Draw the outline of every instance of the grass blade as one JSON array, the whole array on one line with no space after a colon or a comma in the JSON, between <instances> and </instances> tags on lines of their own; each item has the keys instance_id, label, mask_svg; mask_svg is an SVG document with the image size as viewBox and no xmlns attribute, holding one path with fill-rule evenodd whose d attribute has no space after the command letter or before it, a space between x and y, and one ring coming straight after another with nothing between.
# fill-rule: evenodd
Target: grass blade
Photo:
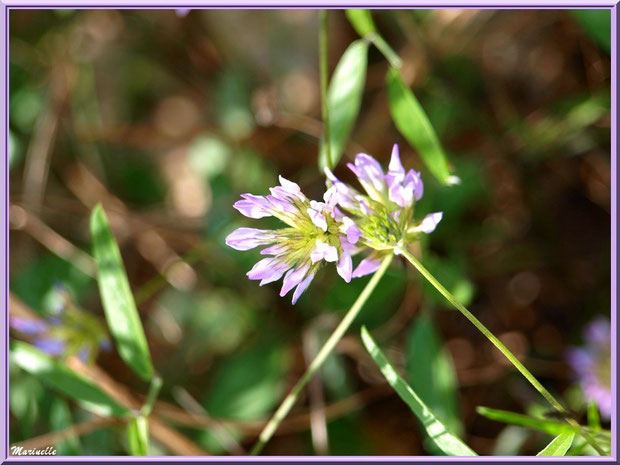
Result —
<instances>
[{"instance_id":1,"label":"grass blade","mask_svg":"<svg viewBox=\"0 0 620 465\"><path fill-rule=\"evenodd\" d=\"M377 364L390 385L410 408L421 422L432 441L445 453L452 456L474 456L478 455L473 451L459 438L448 431L444 424L440 421L420 398L395 370L378 347L364 326L362 327L361 336L366 349Z\"/></svg>"},{"instance_id":2,"label":"grass blade","mask_svg":"<svg viewBox=\"0 0 620 465\"><path fill-rule=\"evenodd\" d=\"M477 413L491 420L498 421L537 430L554 435L559 435L563 433L569 433L575 431L569 424L549 419L540 419L508 411L500 410L479 406L477 409Z\"/></svg>"},{"instance_id":3,"label":"grass blade","mask_svg":"<svg viewBox=\"0 0 620 465\"><path fill-rule=\"evenodd\" d=\"M425 112L409 87L405 84L399 71L392 67L388 72L386 80L390 112L397 128L410 145L416 149L419 153L430 172L442 183L446 185L453 184L455 181L450 172L446 156L440 144L436 133Z\"/></svg>"},{"instance_id":4,"label":"grass blade","mask_svg":"<svg viewBox=\"0 0 620 465\"><path fill-rule=\"evenodd\" d=\"M536 456L562 456L566 455L572 444L575 434L574 432L568 432L560 434L556 437L541 451Z\"/></svg>"},{"instance_id":5,"label":"grass blade","mask_svg":"<svg viewBox=\"0 0 620 465\"><path fill-rule=\"evenodd\" d=\"M335 70L329 86L327 99L329 118L331 159L335 168L342 156L360 109L366 77L368 43L363 40L357 40L350 45L344 53ZM320 145L319 166L322 173L324 167L328 166L326 148L323 138Z\"/></svg>"},{"instance_id":6,"label":"grass blade","mask_svg":"<svg viewBox=\"0 0 620 465\"><path fill-rule=\"evenodd\" d=\"M98 269L98 284L109 329L115 340L117 349L121 357L133 370L136 374L146 381L151 379L154 372L145 335L137 310L117 243L111 231L108 220L101 205L97 205L92 212L90 220L90 228L93 245L93 253Z\"/></svg>"},{"instance_id":7,"label":"grass blade","mask_svg":"<svg viewBox=\"0 0 620 465\"><path fill-rule=\"evenodd\" d=\"M83 408L100 416L124 416L129 414L129 410L119 404L96 385L86 378L76 373L61 361L55 359L29 344L17 341L11 341L10 348L11 359L23 370L33 375L56 390L76 400Z\"/></svg>"}]
</instances>

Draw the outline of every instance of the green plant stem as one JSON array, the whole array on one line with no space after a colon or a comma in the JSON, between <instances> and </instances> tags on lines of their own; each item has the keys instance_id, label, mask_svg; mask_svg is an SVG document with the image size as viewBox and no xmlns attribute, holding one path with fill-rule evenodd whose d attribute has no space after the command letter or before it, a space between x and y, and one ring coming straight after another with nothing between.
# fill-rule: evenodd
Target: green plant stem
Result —
<instances>
[{"instance_id":1,"label":"green plant stem","mask_svg":"<svg viewBox=\"0 0 620 465\"><path fill-rule=\"evenodd\" d=\"M369 33L364 37L369 41L380 51L393 68L400 70L402 66L402 60L398 55L381 36L375 33Z\"/></svg>"},{"instance_id":2,"label":"green plant stem","mask_svg":"<svg viewBox=\"0 0 620 465\"><path fill-rule=\"evenodd\" d=\"M320 77L321 107L324 131L324 141L326 153L326 162L329 169L334 170L333 162L331 150L331 143L328 102L327 103L328 93L328 11L322 8L319 12L319 57Z\"/></svg>"},{"instance_id":3,"label":"green plant stem","mask_svg":"<svg viewBox=\"0 0 620 465\"><path fill-rule=\"evenodd\" d=\"M151 380L150 386L147 395L145 402L142 407L140 412L142 416L148 417L152 410L155 402L158 396L162 386L162 380L159 375L155 375Z\"/></svg>"},{"instance_id":4,"label":"green plant stem","mask_svg":"<svg viewBox=\"0 0 620 465\"><path fill-rule=\"evenodd\" d=\"M251 455L256 455L260 453L265 445L273 435L281 422L288 414L297 400L300 393L327 358L348 329L370 296L387 269L393 258L392 253L383 260L380 267L372 277L337 327L324 344L308 367L303 375L291 390L262 431L256 443L251 450Z\"/></svg>"},{"instance_id":5,"label":"green plant stem","mask_svg":"<svg viewBox=\"0 0 620 465\"><path fill-rule=\"evenodd\" d=\"M408 260L433 286L483 334L489 341L497 347L500 351L550 404L558 411L562 413L567 413L566 409L553 396L531 373L503 343L481 322L448 291L434 277L411 253L403 247L399 247L398 252ZM600 455L606 455L600 447L582 427L574 420L570 418L565 418L566 422L579 431L582 435Z\"/></svg>"}]
</instances>

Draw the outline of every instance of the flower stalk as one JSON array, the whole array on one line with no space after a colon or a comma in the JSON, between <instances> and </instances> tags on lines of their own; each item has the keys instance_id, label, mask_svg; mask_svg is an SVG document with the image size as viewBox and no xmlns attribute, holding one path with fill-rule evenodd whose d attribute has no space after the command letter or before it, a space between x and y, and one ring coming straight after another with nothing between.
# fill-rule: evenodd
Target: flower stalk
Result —
<instances>
[{"instance_id":1,"label":"flower stalk","mask_svg":"<svg viewBox=\"0 0 620 465\"><path fill-rule=\"evenodd\" d=\"M548 401L551 406L561 413L566 413L567 411L564 407L534 376L503 343L481 322L448 291L405 247L398 246L394 248L394 253L405 257L443 296L451 304L469 320L517 369L544 398ZM600 447L588 433L572 418L566 417L565 420L573 427L578 430L591 446L601 455L606 455Z\"/></svg>"},{"instance_id":2,"label":"flower stalk","mask_svg":"<svg viewBox=\"0 0 620 465\"><path fill-rule=\"evenodd\" d=\"M256 455L260 453L265 445L271 438L277 429L281 422L288 414L298 398L300 393L316 372L317 372L351 325L376 287L378 283L392 261L393 255L389 254L383 260L379 268L372 277L342 320L320 350L303 375L291 390L269 421L264 427L250 453L252 455Z\"/></svg>"}]
</instances>

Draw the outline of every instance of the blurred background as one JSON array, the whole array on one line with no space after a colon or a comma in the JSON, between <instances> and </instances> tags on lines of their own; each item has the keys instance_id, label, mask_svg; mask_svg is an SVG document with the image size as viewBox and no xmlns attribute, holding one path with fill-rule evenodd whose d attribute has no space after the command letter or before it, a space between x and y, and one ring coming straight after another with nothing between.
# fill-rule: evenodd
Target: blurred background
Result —
<instances>
[{"instance_id":1,"label":"blurred background","mask_svg":"<svg viewBox=\"0 0 620 465\"><path fill-rule=\"evenodd\" d=\"M139 397L148 387L127 368L109 342L95 276L88 226L89 211L100 201L104 206L119 244L155 364L165 383L154 412L175 434L151 444L153 454L238 454L248 450L262 426L366 283L362 278L346 286L332 267L324 269L295 307L278 295L280 285L259 286L245 277L259 253L235 251L225 246L224 237L238 226L267 227L268 222L246 219L231 207L241 193L265 194L280 174L300 184L310 198L322 196L324 179L317 169L318 139L322 133L317 52L317 12L310 10L10 10L10 315L53 327L53 338L33 339L34 332L15 323L10 334L61 355L76 354ZM589 322L610 312L610 15L605 10L374 10L377 28L403 59L403 73L432 122L462 184L448 188L437 184L391 122L384 86L387 61L371 46L362 108L344 158L365 150L386 165L393 143L400 143L404 167L422 170L426 190L418 210L445 212L441 225L417 248L423 262L464 304L514 351L540 380L583 418L585 401L575 373L565 361L568 348L584 344L582 332ZM422 455L437 452L427 443L415 417L385 382L359 341L359 327L365 323L390 359L426 401L480 454L535 454L551 437L482 418L475 410L478 405L544 415L543 400L472 325L450 307L403 262L396 261L350 331L264 451L268 454ZM10 444L79 425L91 425L56 443L59 454L126 455L124 427L112 420L96 423L90 414L31 375L11 365L10 392ZM329 28L330 71L356 35L341 10L332 10ZM336 172L343 179L353 181L342 161Z\"/></svg>"}]
</instances>

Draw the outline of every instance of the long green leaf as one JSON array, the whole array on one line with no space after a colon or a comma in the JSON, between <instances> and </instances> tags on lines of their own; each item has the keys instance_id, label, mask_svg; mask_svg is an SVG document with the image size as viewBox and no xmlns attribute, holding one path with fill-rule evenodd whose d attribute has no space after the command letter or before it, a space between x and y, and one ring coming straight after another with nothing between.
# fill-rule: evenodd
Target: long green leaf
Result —
<instances>
[{"instance_id":1,"label":"long green leaf","mask_svg":"<svg viewBox=\"0 0 620 465\"><path fill-rule=\"evenodd\" d=\"M148 418L142 415L133 418L127 425L127 435L129 451L134 456L147 456L149 453L149 439Z\"/></svg>"},{"instance_id":2,"label":"long green leaf","mask_svg":"<svg viewBox=\"0 0 620 465\"><path fill-rule=\"evenodd\" d=\"M500 410L479 406L476 410L481 415L489 419L515 425L538 430L553 435L558 435L575 431L570 425L555 420L534 418L529 416L508 411Z\"/></svg>"},{"instance_id":3,"label":"long green leaf","mask_svg":"<svg viewBox=\"0 0 620 465\"><path fill-rule=\"evenodd\" d=\"M403 401L406 403L421 422L430 438L444 453L453 456L473 456L477 455L460 439L449 431L445 426L434 414L430 409L396 371L386 358L368 332L365 327L362 327L361 334L364 345L392 388L396 391Z\"/></svg>"},{"instance_id":4,"label":"long green leaf","mask_svg":"<svg viewBox=\"0 0 620 465\"><path fill-rule=\"evenodd\" d=\"M564 456L570 448L572 444L575 434L575 432L567 432L561 434L557 436L542 450L536 456Z\"/></svg>"},{"instance_id":5,"label":"long green leaf","mask_svg":"<svg viewBox=\"0 0 620 465\"><path fill-rule=\"evenodd\" d=\"M417 150L431 173L442 183L446 185L453 184L454 180L450 173L446 156L441 146L435 131L426 114L411 90L404 82L399 71L392 67L388 72L386 80L389 105L392 118L397 128L413 148Z\"/></svg>"},{"instance_id":6,"label":"long green leaf","mask_svg":"<svg viewBox=\"0 0 620 465\"><path fill-rule=\"evenodd\" d=\"M578 20L588 36L592 39L603 49L609 54L611 51L611 9L577 9L572 11L572 13Z\"/></svg>"},{"instance_id":7,"label":"long green leaf","mask_svg":"<svg viewBox=\"0 0 620 465\"><path fill-rule=\"evenodd\" d=\"M407 339L407 363L406 368L407 378L412 388L446 426L456 434L461 434L463 430L458 399L458 385L455 368L449 352L442 344L430 312L423 312L413 325Z\"/></svg>"},{"instance_id":8,"label":"long green leaf","mask_svg":"<svg viewBox=\"0 0 620 465\"><path fill-rule=\"evenodd\" d=\"M376 33L376 28L373 21L371 14L368 10L364 9L347 9L345 12L347 18L357 33L362 37L366 36L367 34Z\"/></svg>"},{"instance_id":9,"label":"long green leaf","mask_svg":"<svg viewBox=\"0 0 620 465\"><path fill-rule=\"evenodd\" d=\"M121 357L133 370L136 374L146 381L150 380L154 372L146 339L127 277L118 246L110 228L108 220L101 205L97 205L92 212L90 220L90 228L93 245L93 253L98 269L98 284L108 325L111 333L115 339L118 352Z\"/></svg>"},{"instance_id":10,"label":"long green leaf","mask_svg":"<svg viewBox=\"0 0 620 465\"><path fill-rule=\"evenodd\" d=\"M360 109L366 77L368 43L363 40L357 40L348 47L341 58L335 70L329 86L327 100L329 115L331 158L335 168L342 156ZM319 159L319 166L321 170L328 165L325 141L321 139Z\"/></svg>"},{"instance_id":11,"label":"long green leaf","mask_svg":"<svg viewBox=\"0 0 620 465\"><path fill-rule=\"evenodd\" d=\"M129 410L119 404L91 381L73 371L64 363L53 358L29 344L17 341L11 341L10 350L11 359L23 370L35 376L41 381L48 384L54 389L74 399L85 409L102 416L124 416L129 414Z\"/></svg>"}]
</instances>

